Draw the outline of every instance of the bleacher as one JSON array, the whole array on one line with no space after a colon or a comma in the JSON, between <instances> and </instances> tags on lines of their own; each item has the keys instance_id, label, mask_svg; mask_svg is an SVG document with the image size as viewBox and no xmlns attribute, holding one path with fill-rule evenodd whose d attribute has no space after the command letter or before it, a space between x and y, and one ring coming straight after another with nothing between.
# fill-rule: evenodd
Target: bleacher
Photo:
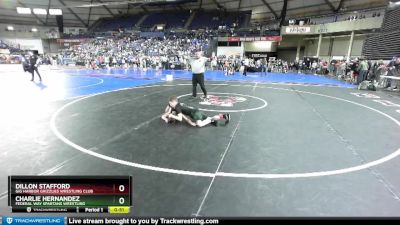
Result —
<instances>
[{"instance_id":1,"label":"bleacher","mask_svg":"<svg viewBox=\"0 0 400 225\"><path fill-rule=\"evenodd\" d=\"M203 28L216 29L221 23L221 18L219 13L217 12L210 12L198 11L196 17L193 19L192 24L188 27L191 29L205 29Z\"/></svg>"},{"instance_id":2,"label":"bleacher","mask_svg":"<svg viewBox=\"0 0 400 225\"><path fill-rule=\"evenodd\" d=\"M152 31L155 25L162 24L166 24L165 29L180 29L185 27L186 23L191 15L190 11L177 11L173 12L152 12L145 15L141 14L124 16L112 18L103 18L96 22L91 29L92 31L97 32L116 31L121 28L128 29L138 26L142 31ZM196 12L196 13L190 25L189 23L188 29L217 29L221 26L225 26L230 29L235 23L237 28L246 27L246 19L252 13L248 11L240 12L235 12L205 11L201 10Z\"/></svg>"},{"instance_id":3,"label":"bleacher","mask_svg":"<svg viewBox=\"0 0 400 225\"><path fill-rule=\"evenodd\" d=\"M388 60L395 56L400 54L400 7L393 9L388 9L385 13L384 21L380 30L380 31L368 36L364 44L363 51L363 55L370 59L384 59Z\"/></svg>"},{"instance_id":4,"label":"bleacher","mask_svg":"<svg viewBox=\"0 0 400 225\"><path fill-rule=\"evenodd\" d=\"M314 25L332 23L341 21L356 20L361 20L361 19L377 17L383 16L385 9L381 8L374 8L376 9L371 9L361 10L357 12L347 12L330 14L324 15L320 15L307 17L303 17L297 18L299 17L288 18L284 23L285 26L289 25L289 20L298 20L296 21L302 20L307 24Z\"/></svg>"},{"instance_id":5,"label":"bleacher","mask_svg":"<svg viewBox=\"0 0 400 225\"><path fill-rule=\"evenodd\" d=\"M230 26L234 23L238 23L238 26L241 27L245 25L243 23L245 19L245 14L243 13L230 13L228 14L227 14L223 21L224 25L229 26Z\"/></svg>"},{"instance_id":6,"label":"bleacher","mask_svg":"<svg viewBox=\"0 0 400 225\"><path fill-rule=\"evenodd\" d=\"M137 15L132 15L119 17L115 18L102 18L98 25L96 27L95 31L98 32L111 31L116 30L120 28L127 29L125 28L130 28L134 27L139 20L143 15L139 14L135 14Z\"/></svg>"},{"instance_id":7,"label":"bleacher","mask_svg":"<svg viewBox=\"0 0 400 225\"><path fill-rule=\"evenodd\" d=\"M168 12L160 12L152 13L148 14L148 16L143 22L141 25L142 28L151 28L158 24L166 24L166 29L173 28L183 28L186 22L190 15L190 11L185 11L183 12L176 13Z\"/></svg>"},{"instance_id":8,"label":"bleacher","mask_svg":"<svg viewBox=\"0 0 400 225\"><path fill-rule=\"evenodd\" d=\"M17 53L22 51L19 46L15 44L9 43L3 40L0 40L0 49L8 49L10 53Z\"/></svg>"},{"instance_id":9,"label":"bleacher","mask_svg":"<svg viewBox=\"0 0 400 225\"><path fill-rule=\"evenodd\" d=\"M222 13L218 11L211 12L199 11L189 27L191 29L206 29L204 28L212 29L216 29L220 26L224 26L231 27L235 22L240 27L245 26L244 21L248 12L230 12Z\"/></svg>"},{"instance_id":10,"label":"bleacher","mask_svg":"<svg viewBox=\"0 0 400 225\"><path fill-rule=\"evenodd\" d=\"M398 31L400 28L400 7L398 7L392 10L388 10L386 11L382 28L383 33L384 32L389 32L393 31L397 29Z\"/></svg>"}]
</instances>

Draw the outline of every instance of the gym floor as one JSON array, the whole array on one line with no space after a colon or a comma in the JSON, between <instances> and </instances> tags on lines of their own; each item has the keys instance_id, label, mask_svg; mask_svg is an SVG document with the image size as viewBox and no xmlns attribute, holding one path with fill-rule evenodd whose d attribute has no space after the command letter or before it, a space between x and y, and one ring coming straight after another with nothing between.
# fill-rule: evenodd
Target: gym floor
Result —
<instances>
[{"instance_id":1,"label":"gym floor","mask_svg":"<svg viewBox=\"0 0 400 225\"><path fill-rule=\"evenodd\" d=\"M400 98L399 93L358 91L354 86L320 76L300 74L249 74L248 78L236 74L232 77L225 77L222 72L212 71L206 73L206 87L215 101L211 104L189 98L191 91L191 74L187 71L145 71L116 69L110 70L82 70L42 69L43 83L29 81L30 76L19 67L14 69L4 68L0 74L0 98L2 103L0 125L0 212L7 215L10 210L7 206L7 175L133 175L133 206L131 214L135 216L367 216L400 216L400 178L398 174L400 147ZM217 127L194 128L180 123L166 124L159 118L172 94L178 96L181 102L201 109L210 116L220 112L229 112L232 116L231 122L225 126L223 122ZM174 74L174 81L165 81L166 74Z\"/></svg>"}]
</instances>

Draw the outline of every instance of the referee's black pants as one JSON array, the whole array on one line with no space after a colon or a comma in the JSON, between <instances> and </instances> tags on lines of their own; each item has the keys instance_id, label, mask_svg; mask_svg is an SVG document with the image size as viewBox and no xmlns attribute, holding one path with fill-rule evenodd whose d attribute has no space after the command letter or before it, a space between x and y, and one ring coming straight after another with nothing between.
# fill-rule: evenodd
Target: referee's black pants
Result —
<instances>
[{"instance_id":1,"label":"referee's black pants","mask_svg":"<svg viewBox=\"0 0 400 225\"><path fill-rule=\"evenodd\" d=\"M36 71L37 74L41 82L42 80L42 79L40 74L38 70L38 67L34 66L30 68L30 72L32 75L32 79L31 79L33 82L34 78L34 72Z\"/></svg>"},{"instance_id":2,"label":"referee's black pants","mask_svg":"<svg viewBox=\"0 0 400 225\"><path fill-rule=\"evenodd\" d=\"M244 66L244 68L243 75L246 76L247 76L247 74L248 66Z\"/></svg>"},{"instance_id":3,"label":"referee's black pants","mask_svg":"<svg viewBox=\"0 0 400 225\"><path fill-rule=\"evenodd\" d=\"M204 73L199 73L201 74L193 74L192 78L192 82L193 90L192 96L195 97L197 96L197 84L199 84L203 92L205 97L207 97L207 92L204 83Z\"/></svg>"}]
</instances>

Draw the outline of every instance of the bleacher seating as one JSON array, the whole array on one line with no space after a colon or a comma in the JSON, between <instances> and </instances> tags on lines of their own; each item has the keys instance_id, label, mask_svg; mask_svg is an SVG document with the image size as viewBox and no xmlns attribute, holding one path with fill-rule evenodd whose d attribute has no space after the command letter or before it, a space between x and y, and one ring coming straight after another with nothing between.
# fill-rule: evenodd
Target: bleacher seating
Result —
<instances>
[{"instance_id":1,"label":"bleacher seating","mask_svg":"<svg viewBox=\"0 0 400 225\"><path fill-rule=\"evenodd\" d=\"M200 13L199 11L189 27L192 29L197 29L204 28L215 29L219 26L221 22L220 19L221 19L219 13L215 12L207 12L201 11Z\"/></svg>"},{"instance_id":2,"label":"bleacher seating","mask_svg":"<svg viewBox=\"0 0 400 225\"><path fill-rule=\"evenodd\" d=\"M384 20L382 28L383 33L384 32L388 32L393 31L397 29L398 31L400 28L400 7L398 7L392 10L388 10L385 14Z\"/></svg>"},{"instance_id":3,"label":"bleacher seating","mask_svg":"<svg viewBox=\"0 0 400 225\"><path fill-rule=\"evenodd\" d=\"M249 12L224 12L222 13L217 11L211 12L199 11L189 27L191 29L202 29L207 28L212 29L216 29L220 26L223 26L232 27L233 23L235 23L239 25L239 27L242 27L246 16L247 15L245 14Z\"/></svg>"},{"instance_id":4,"label":"bleacher seating","mask_svg":"<svg viewBox=\"0 0 400 225\"><path fill-rule=\"evenodd\" d=\"M120 28L130 28L134 27L139 20L143 15L139 14L135 15L124 16L115 18L103 18L97 26L95 30L96 32L109 31L116 30Z\"/></svg>"},{"instance_id":5,"label":"bleacher seating","mask_svg":"<svg viewBox=\"0 0 400 225\"><path fill-rule=\"evenodd\" d=\"M306 23L304 24L313 25L324 24L342 21L355 20L359 20L369 18L378 17L383 16L385 10L381 8L377 9L372 9L362 10L358 12L352 12L336 13L324 15L313 16L309 17L297 18L296 17L292 18L288 18L284 23L285 26L289 25L289 20L302 20Z\"/></svg>"},{"instance_id":6,"label":"bleacher seating","mask_svg":"<svg viewBox=\"0 0 400 225\"><path fill-rule=\"evenodd\" d=\"M11 53L21 52L22 51L19 46L18 44L9 43L5 41L1 40L0 41L0 49L8 49L10 52Z\"/></svg>"},{"instance_id":7,"label":"bleacher seating","mask_svg":"<svg viewBox=\"0 0 400 225\"><path fill-rule=\"evenodd\" d=\"M363 55L371 59L390 59L394 56L399 55L400 51L400 7L394 9L388 9L385 14L384 21L382 27L380 31L375 33L368 36L364 44L363 51Z\"/></svg>"},{"instance_id":8,"label":"bleacher seating","mask_svg":"<svg viewBox=\"0 0 400 225\"><path fill-rule=\"evenodd\" d=\"M160 24L166 24L166 29L173 28L183 28L186 22L190 15L190 11L186 11L184 12L174 13L168 12L164 12L152 13L148 14L148 16L143 22L141 25L142 28L151 28L155 25Z\"/></svg>"},{"instance_id":9,"label":"bleacher seating","mask_svg":"<svg viewBox=\"0 0 400 225\"><path fill-rule=\"evenodd\" d=\"M175 29L184 28L186 23L191 15L189 11L177 11L173 12L156 12L148 13L145 17L141 14L117 17L115 18L103 18L93 26L92 31L96 32L115 31L121 28L132 28L137 24L142 31L152 31L155 25L160 24L166 24L165 29ZM252 13L248 11L242 12L228 12L214 11L208 12L201 10L196 13L188 29L216 29L220 26L225 26L229 28L236 24L236 27L246 27L246 18ZM137 23L141 20L140 24Z\"/></svg>"},{"instance_id":10,"label":"bleacher seating","mask_svg":"<svg viewBox=\"0 0 400 225\"><path fill-rule=\"evenodd\" d=\"M244 25L242 24L245 18L245 14L241 13L230 13L228 14L227 14L223 21L224 25L229 26L230 26L234 23L238 23L238 26L241 27Z\"/></svg>"}]
</instances>

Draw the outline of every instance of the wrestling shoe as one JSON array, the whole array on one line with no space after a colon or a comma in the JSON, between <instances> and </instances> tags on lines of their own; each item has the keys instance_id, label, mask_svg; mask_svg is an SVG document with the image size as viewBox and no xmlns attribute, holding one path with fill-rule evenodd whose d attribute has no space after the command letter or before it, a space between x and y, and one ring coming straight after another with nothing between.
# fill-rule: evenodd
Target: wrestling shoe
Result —
<instances>
[{"instance_id":1,"label":"wrestling shoe","mask_svg":"<svg viewBox=\"0 0 400 225\"><path fill-rule=\"evenodd\" d=\"M225 124L226 126L230 121L230 114L224 114Z\"/></svg>"}]
</instances>

